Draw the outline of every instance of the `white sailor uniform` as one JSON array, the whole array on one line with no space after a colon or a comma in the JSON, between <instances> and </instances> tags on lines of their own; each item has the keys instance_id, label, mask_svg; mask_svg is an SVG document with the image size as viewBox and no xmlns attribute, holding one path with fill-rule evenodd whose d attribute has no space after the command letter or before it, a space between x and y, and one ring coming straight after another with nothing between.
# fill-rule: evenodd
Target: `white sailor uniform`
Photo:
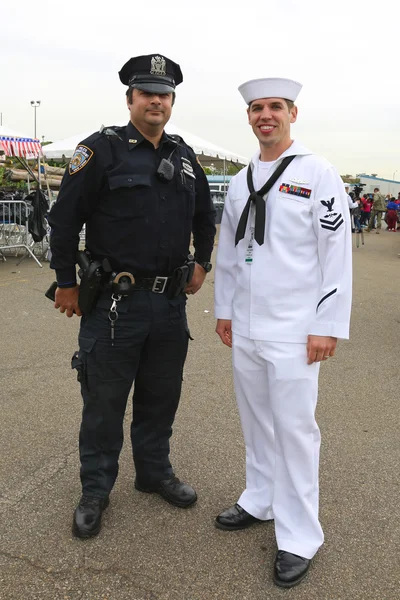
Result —
<instances>
[{"instance_id":1,"label":"white sailor uniform","mask_svg":"<svg viewBox=\"0 0 400 600\"><path fill-rule=\"evenodd\" d=\"M271 189L267 198L264 244L259 245L253 239L254 215L250 214L245 236L235 247L235 235L239 220L249 196L246 178L247 167L232 179L226 199L219 238L215 280L215 318L232 320L234 384L246 447L246 488L237 503L249 513L260 519L274 518L278 548L311 559L323 542L323 534L318 517L318 474L320 435L314 414L317 402L319 363L307 364L307 335L331 336L348 339L351 302L351 232L347 200L342 181L333 166L326 160L313 154L297 142L293 143L274 163L260 163L259 153L251 160L254 188L259 190L286 156L297 155Z\"/></svg>"}]
</instances>

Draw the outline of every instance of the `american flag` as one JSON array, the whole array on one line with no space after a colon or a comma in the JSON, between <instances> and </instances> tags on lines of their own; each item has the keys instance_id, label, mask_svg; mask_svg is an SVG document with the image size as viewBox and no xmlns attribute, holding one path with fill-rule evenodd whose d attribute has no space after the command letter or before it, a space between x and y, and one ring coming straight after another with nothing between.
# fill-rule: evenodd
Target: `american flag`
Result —
<instances>
[{"instance_id":1,"label":"american flag","mask_svg":"<svg viewBox=\"0 0 400 600\"><path fill-rule=\"evenodd\" d=\"M43 156L41 145L39 139L25 138L20 138L4 136L0 136L0 149L2 149L7 156L28 157L36 157L39 155Z\"/></svg>"}]
</instances>

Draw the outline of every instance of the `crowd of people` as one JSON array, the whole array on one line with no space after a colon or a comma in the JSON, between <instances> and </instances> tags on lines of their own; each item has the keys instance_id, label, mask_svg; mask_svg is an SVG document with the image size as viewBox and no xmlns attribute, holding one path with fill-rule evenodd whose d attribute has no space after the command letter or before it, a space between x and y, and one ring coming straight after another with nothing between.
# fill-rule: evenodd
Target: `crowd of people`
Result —
<instances>
[{"instance_id":1,"label":"crowd of people","mask_svg":"<svg viewBox=\"0 0 400 600\"><path fill-rule=\"evenodd\" d=\"M374 189L374 193L363 193L362 197L357 197L354 192L349 192L349 206L352 217L352 225L353 233L356 231L360 232L363 228L367 233L374 229L379 233L382 226L382 217L387 226L387 230L394 232L400 230L400 191L398 194L397 199L389 194L384 197L379 191L378 187Z\"/></svg>"}]
</instances>

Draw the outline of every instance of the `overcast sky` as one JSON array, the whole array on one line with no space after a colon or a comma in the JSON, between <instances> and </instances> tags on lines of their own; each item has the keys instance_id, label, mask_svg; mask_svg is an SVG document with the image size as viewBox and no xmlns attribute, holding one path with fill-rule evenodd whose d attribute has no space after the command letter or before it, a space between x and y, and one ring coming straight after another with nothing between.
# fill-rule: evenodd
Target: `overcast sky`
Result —
<instances>
[{"instance_id":1,"label":"overcast sky","mask_svg":"<svg viewBox=\"0 0 400 600\"><path fill-rule=\"evenodd\" d=\"M376 173L381 177L400 179L400 36L399 9L395 0L338 0L327 2L316 0L196 0L130 0L84 0L68 3L20 0L0 4L0 109L3 125L33 136L34 113L30 100L41 100L41 106L37 110L37 136L54 141L128 119L124 86L119 82L118 72L129 57L152 53L162 53L181 65L184 81L178 88L172 120L179 127L239 154L250 157L257 150L257 142L248 126L244 102L237 90L238 85L249 79L267 76L289 77L304 83L298 99L298 121L292 128L292 136L316 153L324 155L333 162L341 174Z\"/></svg>"}]
</instances>

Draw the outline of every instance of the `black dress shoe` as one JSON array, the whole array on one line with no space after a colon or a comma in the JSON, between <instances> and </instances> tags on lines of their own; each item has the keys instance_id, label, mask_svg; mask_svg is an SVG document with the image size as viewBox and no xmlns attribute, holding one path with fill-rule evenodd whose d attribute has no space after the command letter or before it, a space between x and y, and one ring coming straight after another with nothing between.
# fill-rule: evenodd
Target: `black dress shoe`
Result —
<instances>
[{"instance_id":1,"label":"black dress shoe","mask_svg":"<svg viewBox=\"0 0 400 600\"><path fill-rule=\"evenodd\" d=\"M82 495L79 503L74 513L72 532L75 537L84 538L89 538L97 535L100 531L102 514L109 504L109 497L102 498Z\"/></svg>"},{"instance_id":2,"label":"black dress shoe","mask_svg":"<svg viewBox=\"0 0 400 600\"><path fill-rule=\"evenodd\" d=\"M274 581L277 586L288 588L294 586L300 583L305 577L311 564L311 560L285 551L278 551L275 561L274 570Z\"/></svg>"},{"instance_id":3,"label":"black dress shoe","mask_svg":"<svg viewBox=\"0 0 400 600\"><path fill-rule=\"evenodd\" d=\"M169 478L152 485L142 485L135 479L135 488L139 491L147 493L156 493L172 505L182 508L186 508L197 502L197 495L194 489L189 485L180 481L177 477L173 476Z\"/></svg>"},{"instance_id":4,"label":"black dress shoe","mask_svg":"<svg viewBox=\"0 0 400 600\"><path fill-rule=\"evenodd\" d=\"M234 531L244 529L262 521L252 516L244 509L236 503L231 507L221 513L216 517L215 526L220 529Z\"/></svg>"}]
</instances>

